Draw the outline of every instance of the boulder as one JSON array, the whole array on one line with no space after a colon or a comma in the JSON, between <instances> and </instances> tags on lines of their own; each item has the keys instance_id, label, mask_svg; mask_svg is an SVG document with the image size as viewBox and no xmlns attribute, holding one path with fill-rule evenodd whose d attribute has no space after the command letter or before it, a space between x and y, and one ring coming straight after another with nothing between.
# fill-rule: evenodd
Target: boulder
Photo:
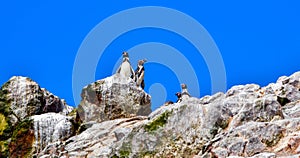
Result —
<instances>
[{"instance_id":1,"label":"boulder","mask_svg":"<svg viewBox=\"0 0 300 158\"><path fill-rule=\"evenodd\" d=\"M49 112L52 112L68 114L73 108L65 103L65 101L54 95L45 89L40 87L39 85L28 77L14 76L1 87L0 94L0 105L3 113L9 114L10 121L13 126L17 122L34 115L41 114Z\"/></svg>"},{"instance_id":2,"label":"boulder","mask_svg":"<svg viewBox=\"0 0 300 158\"><path fill-rule=\"evenodd\" d=\"M146 116L151 113L151 98L142 88L138 87L134 81L130 78L126 78L119 75L118 73L114 75L106 78L95 82L90 84L83 88L81 95L82 100L78 108L78 112L81 120L84 122L94 121L99 122L121 118L129 118L133 116Z\"/></svg>"}]
</instances>

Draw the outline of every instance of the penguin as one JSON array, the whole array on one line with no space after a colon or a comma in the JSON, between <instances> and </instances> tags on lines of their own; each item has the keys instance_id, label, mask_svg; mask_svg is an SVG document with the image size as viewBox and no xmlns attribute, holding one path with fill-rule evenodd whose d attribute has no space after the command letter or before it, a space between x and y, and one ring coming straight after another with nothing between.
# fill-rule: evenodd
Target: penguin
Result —
<instances>
[{"instance_id":1,"label":"penguin","mask_svg":"<svg viewBox=\"0 0 300 158\"><path fill-rule=\"evenodd\" d=\"M123 55L123 59L122 63L118 69L117 68L117 73L121 74L120 75L128 78L132 76L136 76L135 75L134 71L130 63L129 58L129 54L127 52L123 52L122 55Z\"/></svg>"},{"instance_id":2,"label":"penguin","mask_svg":"<svg viewBox=\"0 0 300 158\"><path fill-rule=\"evenodd\" d=\"M143 60L139 60L138 63L137 69L135 71L135 83L136 81L137 86L141 86L142 89L144 89L145 85L144 80L144 76L145 72L144 63L148 60L144 59Z\"/></svg>"},{"instance_id":3,"label":"penguin","mask_svg":"<svg viewBox=\"0 0 300 158\"><path fill-rule=\"evenodd\" d=\"M163 106L167 106L175 103L172 101L168 101L166 102L165 102Z\"/></svg>"},{"instance_id":4,"label":"penguin","mask_svg":"<svg viewBox=\"0 0 300 158\"><path fill-rule=\"evenodd\" d=\"M187 85L185 84L181 84L181 90L182 88L181 96L182 100L188 99L190 96L189 92L188 94Z\"/></svg>"},{"instance_id":5,"label":"penguin","mask_svg":"<svg viewBox=\"0 0 300 158\"><path fill-rule=\"evenodd\" d=\"M181 94L182 93L178 92L174 94L177 96L177 100L176 103L178 103L182 101Z\"/></svg>"}]
</instances>

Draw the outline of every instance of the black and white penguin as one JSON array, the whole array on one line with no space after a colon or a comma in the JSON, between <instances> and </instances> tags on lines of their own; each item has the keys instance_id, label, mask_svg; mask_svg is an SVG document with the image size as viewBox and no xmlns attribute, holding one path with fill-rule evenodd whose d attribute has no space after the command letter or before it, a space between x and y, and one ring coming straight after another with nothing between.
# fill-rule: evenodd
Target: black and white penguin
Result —
<instances>
[{"instance_id":1,"label":"black and white penguin","mask_svg":"<svg viewBox=\"0 0 300 158\"><path fill-rule=\"evenodd\" d=\"M177 96L177 101L176 102L178 103L182 101L181 94L182 93L178 92L174 94Z\"/></svg>"},{"instance_id":2,"label":"black and white penguin","mask_svg":"<svg viewBox=\"0 0 300 158\"><path fill-rule=\"evenodd\" d=\"M188 94L187 85L185 84L181 84L181 90L182 88L181 96L182 100L188 99L190 96L189 92Z\"/></svg>"},{"instance_id":3,"label":"black and white penguin","mask_svg":"<svg viewBox=\"0 0 300 158\"><path fill-rule=\"evenodd\" d=\"M175 103L171 101L166 101L168 102L165 102L163 106L167 106Z\"/></svg>"},{"instance_id":4,"label":"black and white penguin","mask_svg":"<svg viewBox=\"0 0 300 158\"><path fill-rule=\"evenodd\" d=\"M117 72L118 73L122 76L127 77L135 76L135 74L133 69L130 63L129 58L129 54L127 52L123 52L122 55L123 55L123 59L122 63L118 69Z\"/></svg>"},{"instance_id":5,"label":"black and white penguin","mask_svg":"<svg viewBox=\"0 0 300 158\"><path fill-rule=\"evenodd\" d=\"M137 85L137 86L141 86L141 87L143 90L145 86L144 79L145 72L144 63L148 60L144 59L143 60L139 60L138 63L137 69L135 71L135 81Z\"/></svg>"}]
</instances>

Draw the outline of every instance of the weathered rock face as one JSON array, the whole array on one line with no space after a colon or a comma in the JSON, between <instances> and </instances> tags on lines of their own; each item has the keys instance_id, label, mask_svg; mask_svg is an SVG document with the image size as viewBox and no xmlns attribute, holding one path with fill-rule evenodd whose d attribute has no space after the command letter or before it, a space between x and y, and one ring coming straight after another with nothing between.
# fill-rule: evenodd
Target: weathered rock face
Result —
<instances>
[{"instance_id":1,"label":"weathered rock face","mask_svg":"<svg viewBox=\"0 0 300 158\"><path fill-rule=\"evenodd\" d=\"M114 150L111 148L114 143L121 140L124 137L130 133L132 129L142 123L148 117L136 116L138 117L118 119L94 124L92 126L82 133L69 139L66 141L65 150L68 151L68 155L71 157L108 157L110 153Z\"/></svg>"},{"instance_id":2,"label":"weathered rock face","mask_svg":"<svg viewBox=\"0 0 300 158\"><path fill-rule=\"evenodd\" d=\"M135 82L129 78L122 77L118 74L112 76L95 82L83 88L81 96L82 100L78 108L78 112L81 120L84 122L94 121L99 122L121 118L127 118L138 115L142 116L146 116L151 113L151 97L146 93L139 87L137 87Z\"/></svg>"},{"instance_id":3,"label":"weathered rock face","mask_svg":"<svg viewBox=\"0 0 300 158\"><path fill-rule=\"evenodd\" d=\"M143 113L141 109L150 108L150 97L142 90L136 87L132 80L113 76L96 82L85 87L82 92L82 101L77 112L83 123L74 137L74 117L69 117L64 114L50 113L34 116L29 119L25 119L15 127L22 130L18 132L14 131L9 145L11 153L16 153L21 156L34 155L41 157L107 157L201 157L229 157L233 158L240 157L264 158L287 157L300 157L300 71L289 77L280 77L277 82L264 87L253 84L234 86L225 93L220 93L210 96L206 96L200 99L191 97L181 102L161 107L150 114ZM0 116L0 127L11 123L7 121L1 122L1 118L6 118L10 113L6 113L1 107L2 112ZM15 140L30 142L36 146L27 146ZM0 128L0 132L4 136L7 131ZM26 152L17 153L20 148L25 149ZM0 95L0 102L2 100L5 95ZM55 102L53 98L49 103ZM137 115L148 115L146 116L132 116Z\"/></svg>"},{"instance_id":4,"label":"weathered rock face","mask_svg":"<svg viewBox=\"0 0 300 158\"><path fill-rule=\"evenodd\" d=\"M0 157L26 157L32 155L33 148L32 146L34 141L39 138L35 137L34 133L35 128L34 120L32 120L31 116L36 116L33 118L37 118L37 115L49 112L61 113L56 115L67 115L73 108L67 105L64 100L62 100L45 89L41 88L38 84L30 79L25 77L13 77L1 87L0 92L0 150L1 152ZM47 120L47 123L59 123L52 120ZM46 125L47 128L51 128L51 126ZM48 133L52 130L47 129ZM65 130L69 130L67 127Z\"/></svg>"},{"instance_id":5,"label":"weathered rock face","mask_svg":"<svg viewBox=\"0 0 300 158\"><path fill-rule=\"evenodd\" d=\"M142 120L135 123L129 130L125 130L121 127L115 126L111 128L112 122L104 122L98 125L97 129L94 126L80 134L80 138L74 137L68 140L81 144L84 148L78 149L69 156L74 157L163 157L262 157L275 157L286 156L299 157L300 153L300 136L299 94L300 94L298 81L300 80L300 73L296 73L289 77L280 78L277 83L268 85L262 88L257 85L253 84L232 87L226 94L218 93L212 96L206 96L200 99L194 98L190 98L183 102L161 107L149 115L147 120ZM115 137L101 137L102 140L109 139L111 143L104 144L98 143L92 145L89 143L83 143L85 139L84 137L90 133L97 133L98 128L100 132L109 133L116 131L124 131L120 140ZM89 155L90 151L97 151L92 148L93 145L100 146L101 152ZM70 143L65 150L71 151L75 145ZM96 131L91 132L91 128Z\"/></svg>"},{"instance_id":6,"label":"weathered rock face","mask_svg":"<svg viewBox=\"0 0 300 158\"><path fill-rule=\"evenodd\" d=\"M69 106L64 99L60 99L60 98L54 95L45 89L43 88L41 88L44 94L44 103L45 103L43 107L42 113L54 112L55 113L60 113L64 115L68 115L73 109L73 107Z\"/></svg>"},{"instance_id":7,"label":"weathered rock face","mask_svg":"<svg viewBox=\"0 0 300 158\"><path fill-rule=\"evenodd\" d=\"M3 106L7 106L7 110L12 112L11 113L9 117L10 117L11 122L13 125L27 117L37 114L38 114L42 113L43 109L43 105L45 104L43 98L43 92L40 88L39 85L34 82L28 78L24 77L12 77L10 80L3 85L1 90L3 99L1 101L3 105Z\"/></svg>"},{"instance_id":8,"label":"weathered rock face","mask_svg":"<svg viewBox=\"0 0 300 158\"><path fill-rule=\"evenodd\" d=\"M72 117L65 116L57 113L47 113L45 114L32 116L31 118L33 121L34 135L35 141L33 147L33 155L40 156L40 154L50 143L63 141L72 136L73 136L75 131L73 130L74 126L72 122Z\"/></svg>"},{"instance_id":9,"label":"weathered rock face","mask_svg":"<svg viewBox=\"0 0 300 158\"><path fill-rule=\"evenodd\" d=\"M37 83L26 77L14 76L7 82L2 86L1 93L2 97L1 104L8 106L6 110L10 110L12 114L10 115L11 121L14 125L18 121L31 116L44 113L51 112L56 112L56 113L60 112L66 114L70 112L73 108L65 104L65 100L62 100L45 89L40 87Z\"/></svg>"},{"instance_id":10,"label":"weathered rock face","mask_svg":"<svg viewBox=\"0 0 300 158\"><path fill-rule=\"evenodd\" d=\"M89 128L78 135L70 138L63 144L57 145L57 149L62 149L58 153L71 157L254 157L269 157L288 156L299 157L300 151L300 130L299 126L300 116L299 110L300 102L298 97L300 88L297 82L300 78L300 73L296 73L290 77L286 77L279 79L277 83L268 85L262 88L257 85L253 84L232 87L226 94L218 93L212 96L206 96L200 99L194 98L190 98L180 103L163 106L150 114L147 119L140 117L117 119L100 123L94 122L87 123Z\"/></svg>"}]
</instances>

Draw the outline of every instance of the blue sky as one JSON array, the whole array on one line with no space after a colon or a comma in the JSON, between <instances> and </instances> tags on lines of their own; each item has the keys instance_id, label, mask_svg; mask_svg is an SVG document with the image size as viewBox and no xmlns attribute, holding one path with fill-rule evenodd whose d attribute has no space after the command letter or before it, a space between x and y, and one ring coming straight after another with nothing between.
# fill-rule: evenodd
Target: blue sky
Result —
<instances>
[{"instance_id":1,"label":"blue sky","mask_svg":"<svg viewBox=\"0 0 300 158\"><path fill-rule=\"evenodd\" d=\"M14 75L28 76L53 93L67 100L70 105L76 106L73 99L72 88L72 77L74 62L79 49L89 32L105 19L116 13L131 8L147 6L158 6L170 8L181 12L194 19L204 27L213 39L218 48L223 60L226 72L226 87L229 88L233 85L251 83L256 83L262 86L275 81L282 75L289 75L300 69L300 19L300 2L295 0L287 1L223 1L225 2L215 1L204 2L197 0L187 2L179 1L140 1L132 0L124 2L112 0L107 2L99 1L47 1L43 2L23 1L0 1L0 37L1 41L0 48L1 55L0 70L0 83L2 84ZM167 30L145 27L127 32L114 39L102 54L96 69L95 80L110 76L115 65L124 50L129 50L138 45L151 42L162 43L177 49L180 53L186 57L194 69L201 92L196 97L211 94L211 73L204 59L190 42L178 34ZM159 63L151 62L145 65L146 71L146 91L149 92L152 85L155 103L152 108L154 109L163 101L165 96L167 100L176 100L174 93L180 90L178 75L182 75L170 67L166 67L163 62ZM125 24L126 20L120 21L120 25ZM132 61L134 69L136 61ZM157 86L157 82L165 87ZM192 95L197 94L191 90Z\"/></svg>"}]
</instances>

